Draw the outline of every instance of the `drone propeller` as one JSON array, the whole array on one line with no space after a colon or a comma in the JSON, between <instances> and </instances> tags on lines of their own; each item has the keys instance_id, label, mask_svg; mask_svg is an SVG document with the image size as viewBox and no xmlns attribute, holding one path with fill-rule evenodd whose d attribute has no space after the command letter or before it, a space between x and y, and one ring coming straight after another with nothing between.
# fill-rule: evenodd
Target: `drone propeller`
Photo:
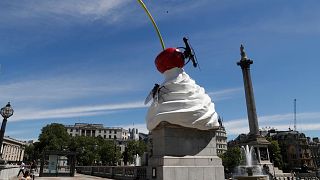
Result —
<instances>
[{"instance_id":1,"label":"drone propeller","mask_svg":"<svg viewBox=\"0 0 320 180\"><path fill-rule=\"evenodd\" d=\"M195 53L193 49L189 43L187 38L185 37L184 36L183 40L185 44L185 48L184 48L185 50L183 54L184 54L185 59L189 59L188 60L186 64L191 60L193 65L195 68L198 67L199 64L198 63Z\"/></svg>"}]
</instances>

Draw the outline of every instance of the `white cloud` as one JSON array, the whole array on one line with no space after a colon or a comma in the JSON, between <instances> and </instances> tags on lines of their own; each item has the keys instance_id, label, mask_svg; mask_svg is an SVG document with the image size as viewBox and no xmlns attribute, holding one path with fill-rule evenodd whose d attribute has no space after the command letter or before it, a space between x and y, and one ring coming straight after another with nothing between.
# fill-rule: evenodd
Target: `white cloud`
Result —
<instances>
[{"instance_id":1,"label":"white cloud","mask_svg":"<svg viewBox=\"0 0 320 180\"><path fill-rule=\"evenodd\" d=\"M291 128L293 128L292 121L293 123L293 115L288 113L286 114L282 114L270 115L258 117L259 124L260 128L264 126L273 127L279 130L287 130L289 129L291 123ZM312 120L315 119L320 119L320 112L306 112L304 113L298 113L297 115L297 119L301 120L305 123L298 123L298 130L308 131L311 130L320 130L320 123L313 123ZM237 135L243 133L248 133L249 131L248 124L248 120L246 118L240 119L229 120L223 123L226 128L228 135Z\"/></svg>"},{"instance_id":2,"label":"white cloud","mask_svg":"<svg viewBox=\"0 0 320 180\"><path fill-rule=\"evenodd\" d=\"M217 91L212 92L208 92L208 95L211 96L214 101L224 100L233 98L234 96L243 90L243 88L228 88L230 89L225 89Z\"/></svg>"},{"instance_id":3,"label":"white cloud","mask_svg":"<svg viewBox=\"0 0 320 180\"><path fill-rule=\"evenodd\" d=\"M86 97L101 95L105 96L117 93L129 92L130 91L137 90L136 88L132 88L133 84L125 80L121 80L116 78L111 78L107 81L99 77L84 76L74 77L71 75L68 76L66 75L64 76L52 77L44 79L39 79L29 80L23 79L23 81L16 82L8 84L0 84L1 93L0 95L0 99L8 99L16 104L28 103L28 106L32 106L31 102L35 103L39 102L43 104L44 103L51 103L55 101L64 101L72 99L80 99ZM118 81L123 83L115 83Z\"/></svg>"},{"instance_id":4,"label":"white cloud","mask_svg":"<svg viewBox=\"0 0 320 180\"><path fill-rule=\"evenodd\" d=\"M261 124L266 123L268 119L268 126L275 128L279 130L288 130L289 126L287 122L292 119L292 115L286 114L278 114L274 115L271 115L259 117L260 127L262 127ZM226 128L228 136L229 135L238 135L244 133L248 133L249 131L248 123L247 119L234 119L236 120L231 120L223 123ZM303 131L320 130L320 123L302 123L304 124L299 124L299 128L298 129ZM146 126L145 122L141 124L134 124L120 125L120 127L122 127L126 129L133 128L133 127L138 128L140 132L147 133L149 132L146 127ZM301 119L319 119L320 117L320 112L312 112L308 113L300 113L296 115ZM262 121L263 123L260 122L260 119L264 119Z\"/></svg>"},{"instance_id":5,"label":"white cloud","mask_svg":"<svg viewBox=\"0 0 320 180\"><path fill-rule=\"evenodd\" d=\"M134 20L135 24L149 21L144 12L136 0L70 0L66 1L62 0L48 0L44 1L26 0L21 0L19 1L8 1L1 6L1 1L0 4L0 14L2 18L0 22L10 22L14 21L18 22L22 19L32 20L37 21L42 20L50 20L50 23L57 22L67 24L71 22L84 22L100 20L108 24L112 24L120 22L126 22ZM166 1L166 3L154 1L144 1L150 11L159 21L167 18L171 16L163 16L164 12L168 11L172 15L184 17L186 12L198 9L208 4L211 1L205 0L200 0L196 2L188 0L186 1ZM162 14L161 17L157 14ZM47 21L42 22L47 23ZM135 16L135 18L131 17Z\"/></svg>"},{"instance_id":6,"label":"white cloud","mask_svg":"<svg viewBox=\"0 0 320 180\"><path fill-rule=\"evenodd\" d=\"M114 111L121 110L132 109L143 108L146 106L141 102L128 102L130 103L114 104L107 104L101 105L87 106L71 107L67 108L53 109L48 110L42 109L24 109L16 112L14 116L10 119L13 121L32 120L44 119L57 118L67 118L76 117L93 116L103 114L113 113Z\"/></svg>"},{"instance_id":7,"label":"white cloud","mask_svg":"<svg viewBox=\"0 0 320 180\"><path fill-rule=\"evenodd\" d=\"M38 20L42 18L50 18L51 20L64 21L72 19L75 20L87 21L88 20L96 20L102 18L106 20L106 22L115 22L120 15L124 12L125 8L122 8L130 2L129 0L89 0L91 1L83 0L70 0L66 1L60 0L47 0L45 1L13 1L6 4L7 8L1 8L3 13L1 14L12 20L13 18L20 19L31 19Z\"/></svg>"}]
</instances>

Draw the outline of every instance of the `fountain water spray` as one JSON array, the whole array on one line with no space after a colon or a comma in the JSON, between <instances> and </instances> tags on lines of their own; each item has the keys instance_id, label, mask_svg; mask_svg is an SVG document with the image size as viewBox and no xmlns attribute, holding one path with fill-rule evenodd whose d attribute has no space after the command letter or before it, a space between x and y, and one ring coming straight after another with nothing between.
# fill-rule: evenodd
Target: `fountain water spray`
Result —
<instances>
[{"instance_id":1,"label":"fountain water spray","mask_svg":"<svg viewBox=\"0 0 320 180\"><path fill-rule=\"evenodd\" d=\"M241 147L242 159L242 163L236 169L236 171L234 177L236 179L242 180L243 179L249 179L247 178L253 179L258 178L256 179L263 178L267 179L268 177L262 173L262 169L260 165L258 165L255 151L253 146L249 147L248 145Z\"/></svg>"},{"instance_id":2,"label":"fountain water spray","mask_svg":"<svg viewBox=\"0 0 320 180\"><path fill-rule=\"evenodd\" d=\"M242 145L241 150L244 155L243 154L243 158L244 156L246 161L244 165L250 167L251 167L253 163L253 159L255 159L255 155L253 146L250 147L250 149L248 145L244 146L246 147L243 146Z\"/></svg>"}]
</instances>

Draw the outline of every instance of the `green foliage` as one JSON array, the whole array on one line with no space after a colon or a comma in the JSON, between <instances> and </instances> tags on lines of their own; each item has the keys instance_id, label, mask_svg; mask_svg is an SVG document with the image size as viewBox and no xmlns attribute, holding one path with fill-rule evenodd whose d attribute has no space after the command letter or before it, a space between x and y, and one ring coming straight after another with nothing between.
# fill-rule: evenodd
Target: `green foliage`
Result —
<instances>
[{"instance_id":1,"label":"green foliage","mask_svg":"<svg viewBox=\"0 0 320 180\"><path fill-rule=\"evenodd\" d=\"M273 140L270 138L266 139L271 143L268 147L270 156L270 159L273 161L274 165L280 169L284 168L283 167L283 164L281 152L281 149L279 145L277 140Z\"/></svg>"},{"instance_id":2,"label":"green foliage","mask_svg":"<svg viewBox=\"0 0 320 180\"><path fill-rule=\"evenodd\" d=\"M41 149L40 142L33 142L35 143L25 146L24 159L25 162L30 161L37 160L41 158Z\"/></svg>"},{"instance_id":3,"label":"green foliage","mask_svg":"<svg viewBox=\"0 0 320 180\"><path fill-rule=\"evenodd\" d=\"M220 156L221 159L222 157L222 163L226 170L231 171L237 166L240 164L241 158L241 151L239 147L230 147L232 148L228 148L228 149L225 153Z\"/></svg>"},{"instance_id":4,"label":"green foliage","mask_svg":"<svg viewBox=\"0 0 320 180\"><path fill-rule=\"evenodd\" d=\"M40 151L47 150L61 150L65 148L69 143L70 141L70 137L67 132L64 126L65 125L54 123L52 124L50 124L42 128L41 133L39 136L40 147Z\"/></svg>"},{"instance_id":5,"label":"green foliage","mask_svg":"<svg viewBox=\"0 0 320 180\"><path fill-rule=\"evenodd\" d=\"M35 148L33 144L32 144L25 146L24 157L24 161L32 161L33 159L34 154L35 150Z\"/></svg>"},{"instance_id":6,"label":"green foliage","mask_svg":"<svg viewBox=\"0 0 320 180\"><path fill-rule=\"evenodd\" d=\"M120 150L119 149L115 144L113 141L105 141L105 143L100 146L99 151L100 159L103 164L110 165L116 165L116 161L117 162L120 160L121 156Z\"/></svg>"},{"instance_id":7,"label":"green foliage","mask_svg":"<svg viewBox=\"0 0 320 180\"><path fill-rule=\"evenodd\" d=\"M96 163L94 162L100 159L97 148L98 148L98 146L97 139L93 137L81 136L75 136L77 137L72 137L71 142L69 146L69 148L71 151L75 151L77 152L77 156L76 156L78 164L81 165L87 166L88 165L92 165Z\"/></svg>"},{"instance_id":8,"label":"green foliage","mask_svg":"<svg viewBox=\"0 0 320 180\"><path fill-rule=\"evenodd\" d=\"M97 164L101 162L102 165L116 165L117 162L119 162L121 155L120 151L115 141L109 140L107 140L107 141L100 137L92 137L80 136L76 136L71 139L71 144L70 142L69 149L72 151L76 151L77 153L77 164L86 166L89 165L93 165Z\"/></svg>"},{"instance_id":9,"label":"green foliage","mask_svg":"<svg viewBox=\"0 0 320 180\"><path fill-rule=\"evenodd\" d=\"M126 160L131 163L135 162L134 161L134 155L139 154L139 156L142 156L144 152L148 151L147 150L147 146L145 142L143 141L137 141L131 140L133 141L128 141L126 150L123 155L125 160L126 162Z\"/></svg>"},{"instance_id":10,"label":"green foliage","mask_svg":"<svg viewBox=\"0 0 320 180\"><path fill-rule=\"evenodd\" d=\"M65 128L62 124L53 123L42 128L41 134L39 136L39 142L30 146L26 147L26 158L29 160L38 159L41 152L45 150L68 150L72 151L77 152L76 159L77 165L81 165L85 166L101 164L102 165L116 165L120 160L122 155L119 147L114 140L106 140L101 137L94 137L82 136L70 137ZM147 147L145 143L141 141L128 141L128 147L126 153L130 161L133 162L133 156L137 154L142 155L146 151Z\"/></svg>"}]
</instances>

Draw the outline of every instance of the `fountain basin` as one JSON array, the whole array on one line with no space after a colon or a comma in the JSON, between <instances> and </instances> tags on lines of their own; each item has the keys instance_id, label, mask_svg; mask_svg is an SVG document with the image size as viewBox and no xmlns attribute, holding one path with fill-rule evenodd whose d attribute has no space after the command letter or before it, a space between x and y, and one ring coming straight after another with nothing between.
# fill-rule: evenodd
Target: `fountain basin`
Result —
<instances>
[{"instance_id":1,"label":"fountain basin","mask_svg":"<svg viewBox=\"0 0 320 180\"><path fill-rule=\"evenodd\" d=\"M269 179L268 175L263 174L262 169L263 168L259 165L257 163L256 154L255 156L254 148L247 145L246 146L246 147L243 146L241 147L243 160L242 165L238 166L237 167L235 170L235 175L234 173L233 179L242 180L267 180Z\"/></svg>"}]
</instances>

